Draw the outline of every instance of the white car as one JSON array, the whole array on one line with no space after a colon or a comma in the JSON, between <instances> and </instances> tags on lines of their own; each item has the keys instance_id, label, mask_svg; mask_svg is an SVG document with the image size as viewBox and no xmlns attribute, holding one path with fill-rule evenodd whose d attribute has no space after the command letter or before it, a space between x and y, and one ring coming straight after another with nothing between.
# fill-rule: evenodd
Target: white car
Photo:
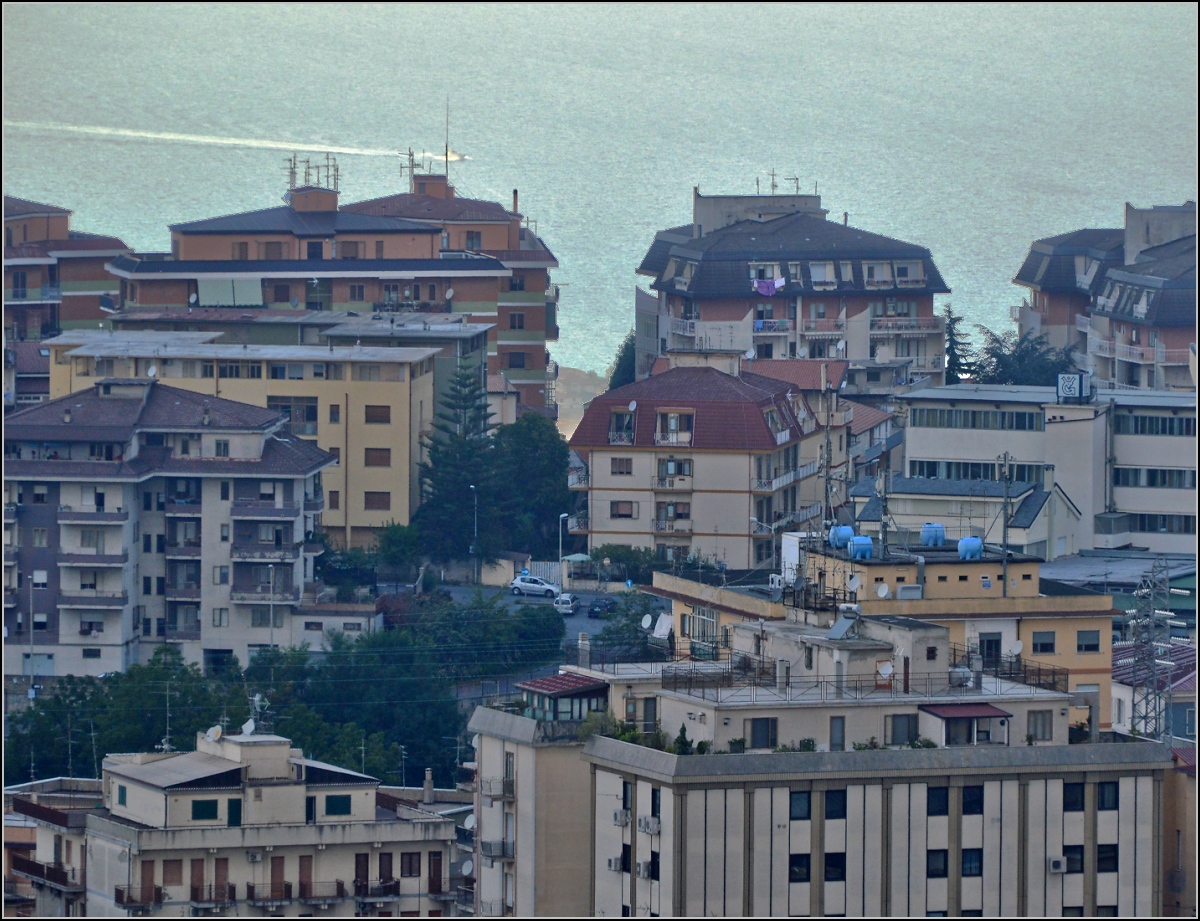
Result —
<instances>
[{"instance_id":1,"label":"white car","mask_svg":"<svg viewBox=\"0 0 1200 921\"><path fill-rule=\"evenodd\" d=\"M519 576L510 583L511 592L515 595L538 595L550 598L557 598L561 593L561 589L553 584L532 576Z\"/></svg>"},{"instance_id":2,"label":"white car","mask_svg":"<svg viewBox=\"0 0 1200 921\"><path fill-rule=\"evenodd\" d=\"M558 596L553 603L554 609L565 616L573 615L581 606L582 603L576 595L564 593Z\"/></svg>"}]
</instances>

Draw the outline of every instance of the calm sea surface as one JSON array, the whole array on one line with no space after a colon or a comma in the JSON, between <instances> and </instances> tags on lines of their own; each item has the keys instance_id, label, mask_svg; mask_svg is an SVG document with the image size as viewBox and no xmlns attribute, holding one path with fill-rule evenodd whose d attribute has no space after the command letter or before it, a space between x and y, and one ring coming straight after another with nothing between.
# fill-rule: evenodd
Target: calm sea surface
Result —
<instances>
[{"instance_id":1,"label":"calm sea surface","mask_svg":"<svg viewBox=\"0 0 1200 921\"><path fill-rule=\"evenodd\" d=\"M781 190L818 188L832 216L848 211L855 226L928 246L954 293L948 299L974 322L1009 329L1007 306L1020 298L1011 281L1032 239L1085 226L1119 226L1125 204L1177 203L1196 197L1196 5L1018 5L558 6L5 5L3 9L3 191L73 208L76 228L119 235L136 248L167 249L167 223L276 205L284 190L283 157L338 148L344 201L399 191L399 148L441 152L449 97L451 147L470 158L449 165L460 194L509 201L513 189L562 264L562 338L552 353L564 365L601 372L632 322L634 270L656 230L689 221L692 185L708 193L768 191L772 168Z\"/></svg>"}]
</instances>

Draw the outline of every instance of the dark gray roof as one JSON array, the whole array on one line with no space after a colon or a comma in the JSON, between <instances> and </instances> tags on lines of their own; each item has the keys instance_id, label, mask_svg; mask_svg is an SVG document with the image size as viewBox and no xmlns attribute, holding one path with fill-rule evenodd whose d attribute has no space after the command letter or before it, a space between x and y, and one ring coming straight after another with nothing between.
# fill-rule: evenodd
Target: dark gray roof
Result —
<instances>
[{"instance_id":1,"label":"dark gray roof","mask_svg":"<svg viewBox=\"0 0 1200 921\"><path fill-rule=\"evenodd\" d=\"M1117 297L1113 305L1094 303L1092 312L1098 315L1114 317L1133 323L1162 327L1194 326L1196 322L1196 239L1195 234L1142 251L1132 265L1109 267L1106 273L1102 293L1105 298ZM1144 313L1134 310L1144 296L1148 302Z\"/></svg>"},{"instance_id":2,"label":"dark gray roof","mask_svg":"<svg viewBox=\"0 0 1200 921\"><path fill-rule=\"evenodd\" d=\"M637 270L638 274L659 276L667 266L672 247L681 243L685 244L693 238L693 224L687 224L658 232Z\"/></svg>"},{"instance_id":3,"label":"dark gray roof","mask_svg":"<svg viewBox=\"0 0 1200 921\"><path fill-rule=\"evenodd\" d=\"M413 193L402 193L342 206L341 211L345 213L391 217L430 222L488 222L507 223L515 216L502 205L492 201L453 197L449 198Z\"/></svg>"},{"instance_id":4,"label":"dark gray roof","mask_svg":"<svg viewBox=\"0 0 1200 921\"><path fill-rule=\"evenodd\" d=\"M36 214L45 214L68 215L73 213L69 210L60 207L4 195L4 214L5 218L19 217L23 215Z\"/></svg>"},{"instance_id":5,"label":"dark gray roof","mask_svg":"<svg viewBox=\"0 0 1200 921\"><path fill-rule=\"evenodd\" d=\"M1049 492L1039 486L1022 501L1010 518L1008 527L1022 529L1031 527L1034 523L1050 496Z\"/></svg>"},{"instance_id":6,"label":"dark gray roof","mask_svg":"<svg viewBox=\"0 0 1200 921\"><path fill-rule=\"evenodd\" d=\"M917 495L967 497L1002 498L1004 494L1004 486L1001 481L934 478L930 477L893 477L889 482L889 493L899 495ZM850 497L868 497L876 495L874 477L864 477L850 489ZM1016 481L1010 484L1009 496L1014 499L1035 488L1033 483Z\"/></svg>"},{"instance_id":7,"label":"dark gray roof","mask_svg":"<svg viewBox=\"0 0 1200 921\"><path fill-rule=\"evenodd\" d=\"M439 229L430 225L400 218L358 213L351 211L297 211L289 205L170 225L172 231L184 234L219 234L274 233L293 234L297 236L327 236L339 233L367 232L376 233L404 233L425 234L440 233Z\"/></svg>"},{"instance_id":8,"label":"dark gray roof","mask_svg":"<svg viewBox=\"0 0 1200 921\"><path fill-rule=\"evenodd\" d=\"M375 273L400 272L438 273L447 276L463 273L492 273L509 276L512 272L497 259L482 256L469 259L407 259L265 260L181 260L141 259L134 255L121 255L110 260L109 264L115 269L135 277L169 276L237 273L245 275L302 277L320 273L367 275Z\"/></svg>"},{"instance_id":9,"label":"dark gray roof","mask_svg":"<svg viewBox=\"0 0 1200 921\"><path fill-rule=\"evenodd\" d=\"M1082 229L1038 240L1032 246L1013 283L1037 290L1051 292L1065 292L1096 293L1103 284L1104 271L1097 270L1089 287L1083 289L1077 285L1074 256L1085 255L1109 265L1119 265L1123 262L1124 244L1124 230L1119 228Z\"/></svg>"}]
</instances>

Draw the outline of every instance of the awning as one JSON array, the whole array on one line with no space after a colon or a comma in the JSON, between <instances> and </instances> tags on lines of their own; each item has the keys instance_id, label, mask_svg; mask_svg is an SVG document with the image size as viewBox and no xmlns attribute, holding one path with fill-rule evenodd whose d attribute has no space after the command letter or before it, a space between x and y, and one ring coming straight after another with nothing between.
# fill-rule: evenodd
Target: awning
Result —
<instances>
[{"instance_id":1,"label":"awning","mask_svg":"<svg viewBox=\"0 0 1200 921\"><path fill-rule=\"evenodd\" d=\"M673 616L669 613L665 612L660 614L655 625L653 635L655 638L666 639L673 627Z\"/></svg>"},{"instance_id":2,"label":"awning","mask_svg":"<svg viewBox=\"0 0 1200 921\"><path fill-rule=\"evenodd\" d=\"M958 718L991 718L996 717L1007 718L1013 715L987 703L965 703L960 704L926 705L920 706L919 710L943 719Z\"/></svg>"},{"instance_id":3,"label":"awning","mask_svg":"<svg viewBox=\"0 0 1200 921\"><path fill-rule=\"evenodd\" d=\"M197 278L197 296L198 306L229 306L233 304L233 287L230 279L201 278Z\"/></svg>"},{"instance_id":4,"label":"awning","mask_svg":"<svg viewBox=\"0 0 1200 921\"><path fill-rule=\"evenodd\" d=\"M233 304L237 306L251 306L260 307L264 304L261 278L255 278L245 279L239 278L233 280Z\"/></svg>"}]
</instances>

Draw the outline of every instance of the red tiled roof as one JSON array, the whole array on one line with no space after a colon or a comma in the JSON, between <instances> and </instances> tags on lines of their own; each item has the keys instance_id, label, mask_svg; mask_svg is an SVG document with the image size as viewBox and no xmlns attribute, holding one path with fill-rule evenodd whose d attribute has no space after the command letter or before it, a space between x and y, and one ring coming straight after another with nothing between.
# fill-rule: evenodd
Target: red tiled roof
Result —
<instances>
[{"instance_id":1,"label":"red tiled roof","mask_svg":"<svg viewBox=\"0 0 1200 921\"><path fill-rule=\"evenodd\" d=\"M852 434L856 435L868 431L878 425L892 417L893 413L870 405L848 400L844 400L840 402L852 407L853 411L850 428Z\"/></svg>"},{"instance_id":2,"label":"red tiled roof","mask_svg":"<svg viewBox=\"0 0 1200 921\"><path fill-rule=\"evenodd\" d=\"M46 240L20 244L12 247L5 246L5 259L37 258L48 258L51 253L100 251L105 252L116 250L128 251L130 248L119 238L89 234L89 235L67 239Z\"/></svg>"},{"instance_id":3,"label":"red tiled roof","mask_svg":"<svg viewBox=\"0 0 1200 921\"><path fill-rule=\"evenodd\" d=\"M658 356L655 360L652 366L650 374L652 376L663 373L670 369L669 359L665 356Z\"/></svg>"},{"instance_id":4,"label":"red tiled roof","mask_svg":"<svg viewBox=\"0 0 1200 921\"><path fill-rule=\"evenodd\" d=\"M1112 680L1130 686L1141 684L1150 685L1151 676L1142 672L1137 661L1134 644L1129 642L1114 643L1112 654L1113 661L1112 672ZM1179 683L1191 678L1193 691L1196 672L1196 647L1188 643L1173 642L1170 646L1167 654L1173 664L1170 670L1170 678L1173 687L1179 689ZM1165 667L1159 681L1165 683Z\"/></svg>"},{"instance_id":5,"label":"red tiled roof","mask_svg":"<svg viewBox=\"0 0 1200 921\"><path fill-rule=\"evenodd\" d=\"M609 445L610 413L636 401L634 447L653 447L658 408L692 409L695 413L691 447L698 450L771 451L778 446L762 412L773 405L792 430L792 438L800 438L801 428L787 403L786 395L792 389L786 382L746 373L736 378L709 367L676 368L608 392L593 399L569 442L572 448L605 447Z\"/></svg>"},{"instance_id":6,"label":"red tiled roof","mask_svg":"<svg viewBox=\"0 0 1200 921\"><path fill-rule=\"evenodd\" d=\"M534 679L516 684L515 688L554 697L608 688L606 682L573 673L564 673L542 678Z\"/></svg>"},{"instance_id":7,"label":"red tiled roof","mask_svg":"<svg viewBox=\"0 0 1200 921\"><path fill-rule=\"evenodd\" d=\"M1196 747L1194 745L1188 746L1173 747L1171 751L1173 759L1176 763L1175 770L1182 772L1191 776L1196 776Z\"/></svg>"},{"instance_id":8,"label":"red tiled roof","mask_svg":"<svg viewBox=\"0 0 1200 921\"><path fill-rule=\"evenodd\" d=\"M798 359L754 359L742 361L743 370L791 383L803 391L821 391L821 367L826 365L828 385L835 390L840 387L850 363L842 360Z\"/></svg>"},{"instance_id":9,"label":"red tiled roof","mask_svg":"<svg viewBox=\"0 0 1200 921\"><path fill-rule=\"evenodd\" d=\"M965 703L959 704L924 705L918 709L943 719L956 718L989 718L995 717L1006 718L1013 715L988 703Z\"/></svg>"}]
</instances>

